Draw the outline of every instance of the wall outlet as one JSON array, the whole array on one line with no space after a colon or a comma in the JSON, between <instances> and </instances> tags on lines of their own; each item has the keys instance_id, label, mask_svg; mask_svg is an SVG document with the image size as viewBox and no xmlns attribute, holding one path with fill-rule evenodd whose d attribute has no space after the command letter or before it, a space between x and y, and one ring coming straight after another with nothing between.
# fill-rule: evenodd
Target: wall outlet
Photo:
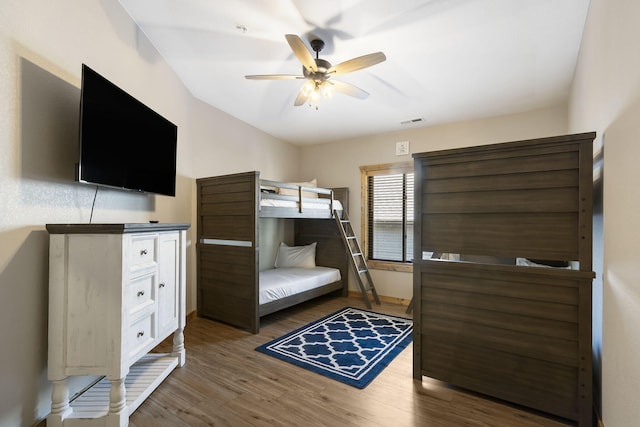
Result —
<instances>
[{"instance_id":1,"label":"wall outlet","mask_svg":"<svg viewBox=\"0 0 640 427\"><path fill-rule=\"evenodd\" d=\"M396 155L399 156L404 155L408 155L409 153L409 141L404 141L400 142L396 142Z\"/></svg>"}]
</instances>

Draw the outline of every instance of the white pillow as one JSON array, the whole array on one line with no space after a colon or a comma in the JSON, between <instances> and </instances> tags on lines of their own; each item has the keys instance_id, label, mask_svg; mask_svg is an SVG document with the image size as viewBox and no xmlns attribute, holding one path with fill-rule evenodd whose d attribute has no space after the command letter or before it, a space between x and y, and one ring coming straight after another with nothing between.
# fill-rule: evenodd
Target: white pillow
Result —
<instances>
[{"instance_id":1,"label":"white pillow","mask_svg":"<svg viewBox=\"0 0 640 427\"><path fill-rule=\"evenodd\" d=\"M313 268L316 266L315 261L316 247L317 243L315 242L309 245L303 246L294 246L290 247L283 242L279 246L275 261L275 268L297 267L306 268Z\"/></svg>"},{"instance_id":2,"label":"white pillow","mask_svg":"<svg viewBox=\"0 0 640 427\"><path fill-rule=\"evenodd\" d=\"M297 189L279 188L279 194L283 195L298 196L298 192ZM312 180L307 182L303 182L291 183L297 185L304 187L315 188L317 187L317 179L315 178ZM302 195L303 198L318 198L318 193L312 192L304 192L303 190Z\"/></svg>"},{"instance_id":3,"label":"white pillow","mask_svg":"<svg viewBox=\"0 0 640 427\"><path fill-rule=\"evenodd\" d=\"M516 265L521 266L534 267L551 268L568 269L572 269L571 265L564 267L555 267L548 265L536 263L528 259L524 258L516 258Z\"/></svg>"}]
</instances>

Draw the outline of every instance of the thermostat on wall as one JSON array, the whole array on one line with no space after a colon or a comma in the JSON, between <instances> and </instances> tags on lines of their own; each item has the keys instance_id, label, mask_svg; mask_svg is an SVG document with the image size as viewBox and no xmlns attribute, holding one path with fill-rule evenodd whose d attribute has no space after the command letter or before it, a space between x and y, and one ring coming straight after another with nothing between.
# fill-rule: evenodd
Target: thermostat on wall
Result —
<instances>
[{"instance_id":1,"label":"thermostat on wall","mask_svg":"<svg viewBox=\"0 0 640 427\"><path fill-rule=\"evenodd\" d=\"M409 153L409 141L404 141L400 142L396 142L396 155L400 156L401 155L408 155Z\"/></svg>"}]
</instances>

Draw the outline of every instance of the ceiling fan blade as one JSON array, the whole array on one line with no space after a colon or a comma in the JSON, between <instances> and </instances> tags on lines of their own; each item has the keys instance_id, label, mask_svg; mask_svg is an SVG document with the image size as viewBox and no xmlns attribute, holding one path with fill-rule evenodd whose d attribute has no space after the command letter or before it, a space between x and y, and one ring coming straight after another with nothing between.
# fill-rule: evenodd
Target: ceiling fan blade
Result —
<instances>
[{"instance_id":1,"label":"ceiling fan blade","mask_svg":"<svg viewBox=\"0 0 640 427\"><path fill-rule=\"evenodd\" d=\"M351 84L335 80L326 81L331 84L335 90L344 94L360 99L366 99L369 95L369 93Z\"/></svg>"},{"instance_id":2,"label":"ceiling fan blade","mask_svg":"<svg viewBox=\"0 0 640 427\"><path fill-rule=\"evenodd\" d=\"M298 59L307 70L314 72L318 71L316 63L311 53L307 48L303 41L299 36L290 34L286 34L285 37L291 48L293 52Z\"/></svg>"},{"instance_id":3,"label":"ceiling fan blade","mask_svg":"<svg viewBox=\"0 0 640 427\"><path fill-rule=\"evenodd\" d=\"M358 57L348 60L334 66L327 70L327 74L344 74L372 66L386 60L386 56L382 51Z\"/></svg>"},{"instance_id":4,"label":"ceiling fan blade","mask_svg":"<svg viewBox=\"0 0 640 427\"><path fill-rule=\"evenodd\" d=\"M287 75L281 74L283 75L245 75L246 80L247 79L266 80L287 80L302 79L306 78L304 76L294 75Z\"/></svg>"}]
</instances>

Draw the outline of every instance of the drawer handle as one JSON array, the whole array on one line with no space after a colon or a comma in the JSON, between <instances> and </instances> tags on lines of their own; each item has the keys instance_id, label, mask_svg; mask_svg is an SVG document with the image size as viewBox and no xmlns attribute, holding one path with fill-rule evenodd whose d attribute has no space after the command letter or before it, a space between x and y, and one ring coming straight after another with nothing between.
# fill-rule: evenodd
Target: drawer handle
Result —
<instances>
[{"instance_id":1,"label":"drawer handle","mask_svg":"<svg viewBox=\"0 0 640 427\"><path fill-rule=\"evenodd\" d=\"M144 336L144 331L140 331L137 333L137 337L139 338L143 336Z\"/></svg>"},{"instance_id":2,"label":"drawer handle","mask_svg":"<svg viewBox=\"0 0 640 427\"><path fill-rule=\"evenodd\" d=\"M142 256L147 255L148 251L147 253L147 249L143 249L140 251L140 255Z\"/></svg>"},{"instance_id":3,"label":"drawer handle","mask_svg":"<svg viewBox=\"0 0 640 427\"><path fill-rule=\"evenodd\" d=\"M165 283L160 283L159 286L160 288L164 288L165 287Z\"/></svg>"},{"instance_id":4,"label":"drawer handle","mask_svg":"<svg viewBox=\"0 0 640 427\"><path fill-rule=\"evenodd\" d=\"M144 290L140 290L142 291L138 291L137 294L138 297L143 296L145 294Z\"/></svg>"}]
</instances>

